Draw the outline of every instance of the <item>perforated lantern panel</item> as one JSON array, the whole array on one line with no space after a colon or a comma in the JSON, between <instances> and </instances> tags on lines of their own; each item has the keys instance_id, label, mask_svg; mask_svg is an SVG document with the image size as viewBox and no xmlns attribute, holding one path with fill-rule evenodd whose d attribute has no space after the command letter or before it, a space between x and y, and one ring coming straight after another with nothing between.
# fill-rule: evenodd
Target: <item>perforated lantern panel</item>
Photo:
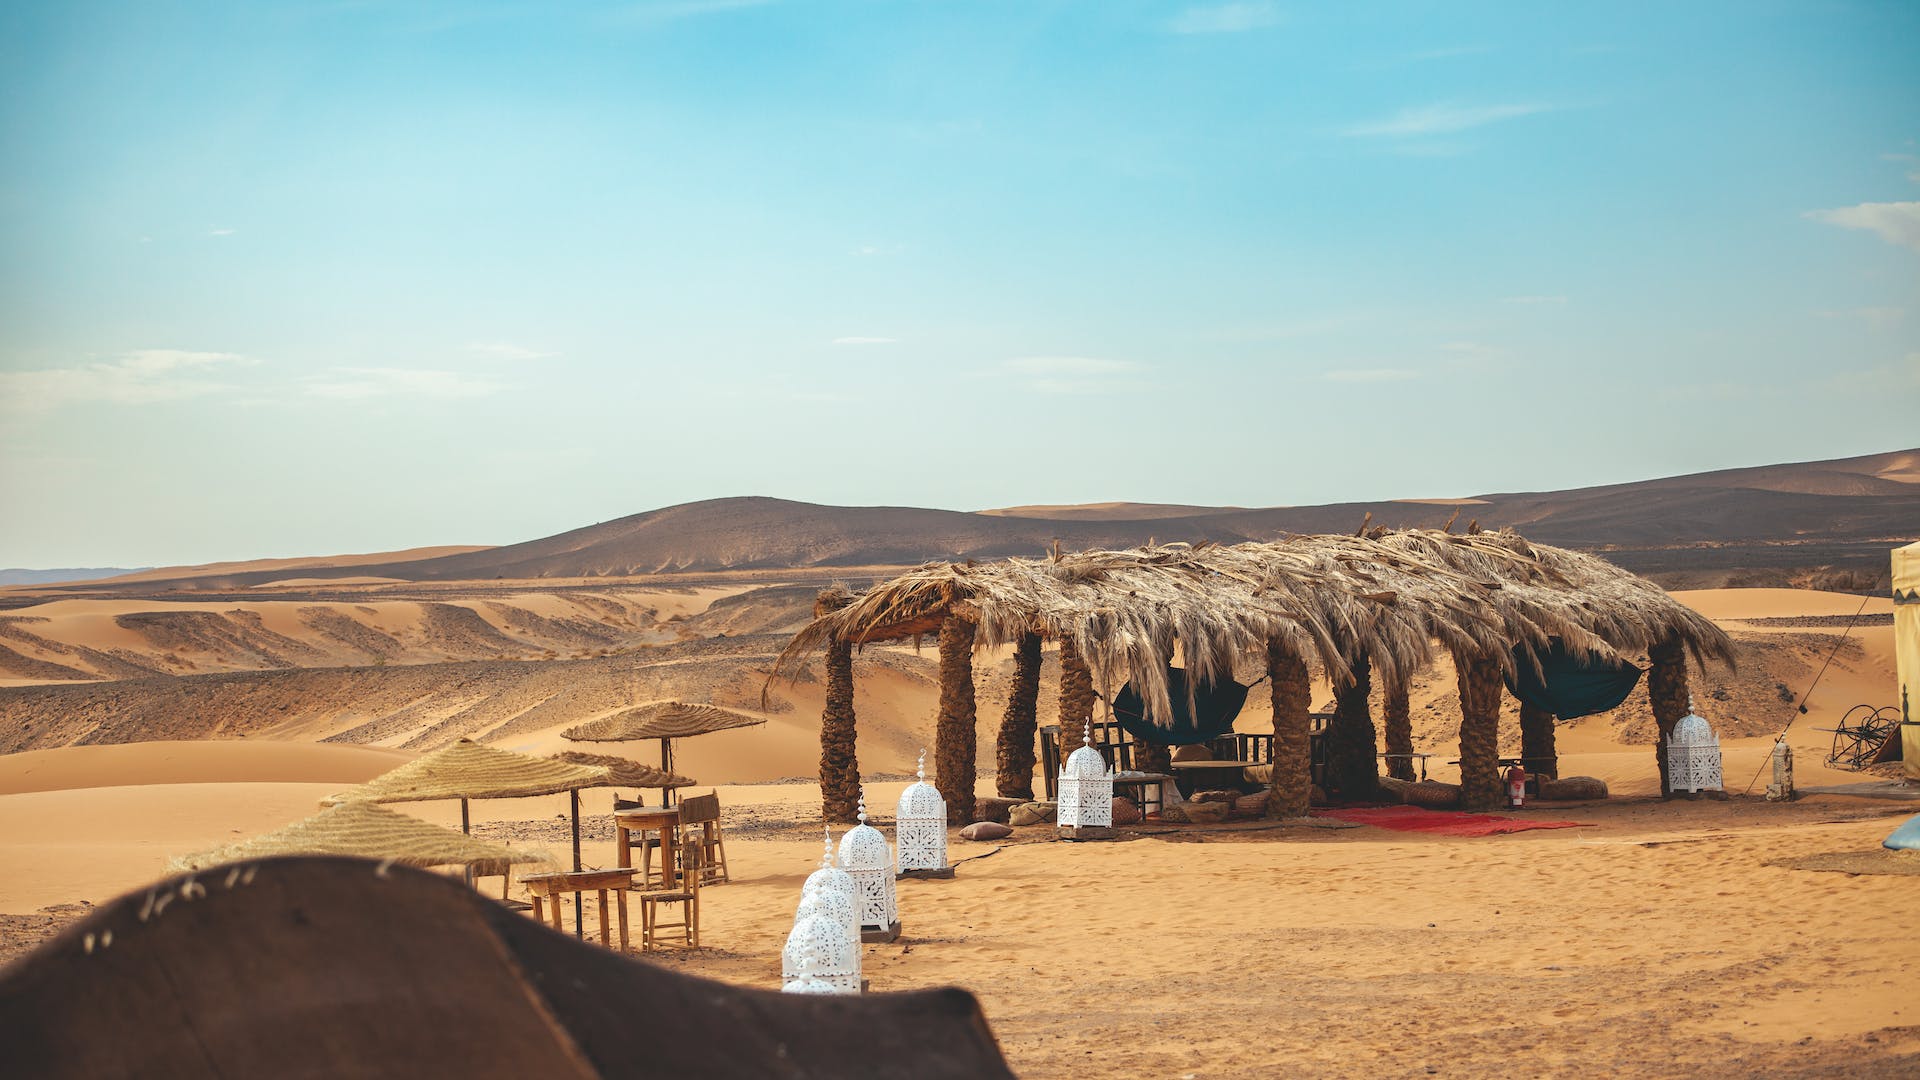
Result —
<instances>
[{"instance_id":1,"label":"perforated lantern panel","mask_svg":"<svg viewBox=\"0 0 1920 1080\"><path fill-rule=\"evenodd\" d=\"M946 868L947 829L943 811L939 821L898 819L896 826L896 870L901 873L918 870L941 870Z\"/></svg>"},{"instance_id":2,"label":"perforated lantern panel","mask_svg":"<svg viewBox=\"0 0 1920 1080\"><path fill-rule=\"evenodd\" d=\"M832 992L854 994L860 991L860 946L836 919L815 913L801 918L791 931L782 955L783 989L795 992L824 992L815 987L794 988L796 984L810 982L832 987Z\"/></svg>"},{"instance_id":3,"label":"perforated lantern panel","mask_svg":"<svg viewBox=\"0 0 1920 1080\"><path fill-rule=\"evenodd\" d=\"M1669 737L1667 753L1669 788L1674 791L1698 792L1704 790L1720 790L1724 787L1721 749L1717 738L1704 718L1691 714L1679 720Z\"/></svg>"}]
</instances>

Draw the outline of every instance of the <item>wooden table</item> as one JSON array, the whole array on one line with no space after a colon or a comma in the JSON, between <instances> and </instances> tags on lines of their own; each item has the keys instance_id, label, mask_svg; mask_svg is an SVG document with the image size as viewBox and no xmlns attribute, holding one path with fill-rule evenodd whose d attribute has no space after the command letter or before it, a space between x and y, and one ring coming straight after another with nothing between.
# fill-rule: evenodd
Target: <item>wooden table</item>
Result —
<instances>
[{"instance_id":1,"label":"wooden table","mask_svg":"<svg viewBox=\"0 0 1920 1080\"><path fill-rule=\"evenodd\" d=\"M647 832L659 832L662 864L661 875L664 884L671 887L677 879L674 855L681 840L681 824L679 807L644 807L618 811L613 815L616 838L616 862L619 867L631 869L631 834L639 833L644 848ZM643 888L652 884L651 855L643 855L642 878Z\"/></svg>"},{"instance_id":2,"label":"wooden table","mask_svg":"<svg viewBox=\"0 0 1920 1080\"><path fill-rule=\"evenodd\" d=\"M630 867L617 869L575 871L530 875L521 879L532 897L534 919L543 921L542 900L548 901L552 909L545 920L557 931L562 929L560 915L562 895L572 893L577 912L585 892L598 891L600 939L602 946L609 946L608 895L611 890L617 902L619 947L622 954L629 950L629 933L627 893L632 883L633 871Z\"/></svg>"},{"instance_id":3,"label":"wooden table","mask_svg":"<svg viewBox=\"0 0 1920 1080\"><path fill-rule=\"evenodd\" d=\"M1144 815L1150 804L1158 809L1162 802L1160 785L1176 778L1171 774L1147 772L1139 775L1128 776L1116 774L1113 781L1116 790L1129 787L1139 789L1135 800ZM1148 792L1152 792L1152 799L1148 798Z\"/></svg>"},{"instance_id":4,"label":"wooden table","mask_svg":"<svg viewBox=\"0 0 1920 1080\"><path fill-rule=\"evenodd\" d=\"M1418 760L1420 772L1420 779L1424 782L1427 778L1427 759L1438 755L1427 753L1388 753L1384 752L1377 755L1380 759L1390 761L1396 759Z\"/></svg>"}]
</instances>

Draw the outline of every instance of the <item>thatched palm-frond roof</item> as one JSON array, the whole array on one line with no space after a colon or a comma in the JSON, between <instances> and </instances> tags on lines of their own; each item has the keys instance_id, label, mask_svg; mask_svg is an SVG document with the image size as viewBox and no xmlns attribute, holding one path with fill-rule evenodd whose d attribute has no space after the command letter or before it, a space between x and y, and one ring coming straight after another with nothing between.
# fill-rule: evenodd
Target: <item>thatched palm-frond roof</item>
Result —
<instances>
[{"instance_id":1,"label":"thatched palm-frond roof","mask_svg":"<svg viewBox=\"0 0 1920 1080\"><path fill-rule=\"evenodd\" d=\"M386 803L412 801L530 797L609 785L609 772L605 767L571 764L547 758L505 751L463 739L323 801L323 805L346 802Z\"/></svg>"},{"instance_id":2,"label":"thatched palm-frond roof","mask_svg":"<svg viewBox=\"0 0 1920 1080\"><path fill-rule=\"evenodd\" d=\"M636 707L570 728L563 732L563 737L576 741L618 741L684 738L731 729L764 724L766 718L749 716L707 704L661 701Z\"/></svg>"},{"instance_id":3,"label":"thatched palm-frond roof","mask_svg":"<svg viewBox=\"0 0 1920 1080\"><path fill-rule=\"evenodd\" d=\"M540 856L495 845L363 801L334 805L313 816L269 833L195 854L175 857L168 864L169 872L192 871L231 862L285 855L336 855L388 860L418 867L457 865L489 869L493 872L512 864L542 861Z\"/></svg>"},{"instance_id":4,"label":"thatched palm-frond roof","mask_svg":"<svg viewBox=\"0 0 1920 1080\"><path fill-rule=\"evenodd\" d=\"M1383 681L1403 681L1432 658L1436 649L1497 656L1506 665L1557 638L1576 650L1602 655L1637 650L1669 634L1687 643L1697 657L1731 658L1725 635L1650 583L1592 557L1532 544L1509 532L1459 536L1433 530L1354 536L1295 536L1269 543L1182 545L1065 554L984 564L929 564L878 585L841 608L823 611L791 641L773 669L776 678L834 638L863 644L931 634L951 614L977 622L976 648L1006 644L1029 632L1073 642L1103 682L1134 681L1154 715L1169 715L1165 671L1177 642L1194 686L1227 677L1237 656L1261 652L1274 637L1319 660L1336 682L1348 679L1348 663L1364 651Z\"/></svg>"},{"instance_id":5,"label":"thatched palm-frond roof","mask_svg":"<svg viewBox=\"0 0 1920 1080\"><path fill-rule=\"evenodd\" d=\"M609 771L608 786L622 787L672 789L695 786L696 780L624 757L575 751L567 751L554 755L554 759L571 764L603 767Z\"/></svg>"}]
</instances>

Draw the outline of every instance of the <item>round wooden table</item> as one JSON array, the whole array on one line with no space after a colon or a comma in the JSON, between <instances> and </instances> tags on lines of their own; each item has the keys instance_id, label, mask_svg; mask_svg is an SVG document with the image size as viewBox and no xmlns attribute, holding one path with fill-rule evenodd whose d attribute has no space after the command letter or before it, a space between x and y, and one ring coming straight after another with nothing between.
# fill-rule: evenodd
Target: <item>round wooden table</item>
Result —
<instances>
[{"instance_id":1,"label":"round wooden table","mask_svg":"<svg viewBox=\"0 0 1920 1080\"><path fill-rule=\"evenodd\" d=\"M617 866L631 869L631 834L639 834L644 848L648 833L658 833L662 860L661 876L664 883L670 886L677 880L674 854L681 840L681 821L678 807L639 807L614 813ZM652 883L651 859L649 855L643 857L642 875L641 879L643 888Z\"/></svg>"}]
</instances>

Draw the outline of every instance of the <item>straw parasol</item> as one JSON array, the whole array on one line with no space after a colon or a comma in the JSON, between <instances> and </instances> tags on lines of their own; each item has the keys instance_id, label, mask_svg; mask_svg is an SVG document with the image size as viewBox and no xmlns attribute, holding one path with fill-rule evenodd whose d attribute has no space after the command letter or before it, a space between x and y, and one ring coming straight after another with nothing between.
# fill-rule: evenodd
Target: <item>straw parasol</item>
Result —
<instances>
[{"instance_id":1,"label":"straw parasol","mask_svg":"<svg viewBox=\"0 0 1920 1080\"><path fill-rule=\"evenodd\" d=\"M609 785L617 787L650 788L665 790L694 786L696 780L623 757L574 751L567 751L553 756L555 760L577 765L606 768L609 772Z\"/></svg>"},{"instance_id":2,"label":"straw parasol","mask_svg":"<svg viewBox=\"0 0 1920 1080\"><path fill-rule=\"evenodd\" d=\"M567 729L562 736L572 741L629 741L647 739L661 739L661 770L672 771L672 740L727 730L765 724L765 718L749 716L708 704L661 701L642 705Z\"/></svg>"},{"instance_id":3,"label":"straw parasol","mask_svg":"<svg viewBox=\"0 0 1920 1080\"><path fill-rule=\"evenodd\" d=\"M169 861L168 872L195 871L226 863L284 855L336 855L388 860L416 867L461 866L480 872L495 872L513 864L541 861L538 856L481 841L363 801L337 804L276 831L195 854L175 857Z\"/></svg>"}]
</instances>

